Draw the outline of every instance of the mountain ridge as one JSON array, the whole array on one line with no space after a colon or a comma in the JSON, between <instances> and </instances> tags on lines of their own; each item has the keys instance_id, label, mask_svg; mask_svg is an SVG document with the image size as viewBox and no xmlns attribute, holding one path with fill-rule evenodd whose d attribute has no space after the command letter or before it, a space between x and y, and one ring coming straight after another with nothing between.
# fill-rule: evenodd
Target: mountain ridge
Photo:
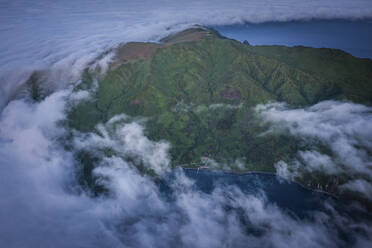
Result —
<instances>
[{"instance_id":1,"label":"mountain ridge","mask_svg":"<svg viewBox=\"0 0 372 248\"><path fill-rule=\"evenodd\" d=\"M139 116L147 119L145 133L148 138L156 141L167 140L171 145L170 151L172 166L197 164L205 163L205 159L234 171L258 171L275 172L274 164L279 161L291 161L295 156L297 151L314 145L304 143L297 138L284 133L274 133L262 135L269 126L262 123L254 108L258 104L273 102L284 102L293 107L307 107L324 100L345 100L370 105L372 101L372 61L359 59L338 50L297 47L250 46L221 36L213 30L197 28L187 30L164 39L162 43L129 43L118 48L119 60L103 76L93 70L85 70L81 84L74 90L89 90L96 79L98 83L97 88L92 91L90 99L82 102L72 108L68 115L68 127L81 132L94 132L97 124L106 122L115 115L124 114L134 117ZM308 175L301 183L322 188L334 189L334 182L341 183L348 180L348 175L342 175L337 180L323 175L312 176ZM315 146L322 151L331 153L318 141ZM136 53L138 46L149 52L145 55ZM91 163L84 158L83 167L95 168ZM342 70L339 75L335 73L338 69Z\"/></svg>"}]
</instances>

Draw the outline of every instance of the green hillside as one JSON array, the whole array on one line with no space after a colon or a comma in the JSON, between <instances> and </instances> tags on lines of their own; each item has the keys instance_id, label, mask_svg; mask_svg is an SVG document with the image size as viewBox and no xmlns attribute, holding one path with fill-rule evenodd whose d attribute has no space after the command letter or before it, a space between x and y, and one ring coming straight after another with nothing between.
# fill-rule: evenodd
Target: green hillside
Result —
<instances>
[{"instance_id":1,"label":"green hillside","mask_svg":"<svg viewBox=\"0 0 372 248\"><path fill-rule=\"evenodd\" d=\"M272 101L283 101L295 106L308 106L327 99L351 100L355 102L372 104L372 60L360 59L338 50L297 47L263 46L251 46L219 36L216 31L194 28L164 39L162 44L146 43L130 43L119 48L117 52L118 56L107 73L103 77L92 71L85 70L82 82L76 89L87 89L92 87L93 78L98 78L98 88L89 101L84 101L72 109L69 115L69 126L83 132L92 131L98 122L105 122L115 115L122 113L132 116L147 117L146 131L149 138L155 140L168 140L171 144L172 164L190 166L191 163L200 161L200 157L207 157L235 170L249 170L274 171L273 164L280 160L288 161L298 149L306 145L287 135L273 134L260 136L266 129L257 118L252 108L257 104Z\"/></svg>"},{"instance_id":2,"label":"green hillside","mask_svg":"<svg viewBox=\"0 0 372 248\"><path fill-rule=\"evenodd\" d=\"M355 102L359 102L371 104L372 89L371 85L372 71L372 60L368 59L363 59L357 58L341 50L324 48L317 49L309 47L297 46L293 47L275 46L252 46L251 50L266 57L275 59L297 69L310 74L314 77L330 82L334 82L335 86L339 89L340 93L334 96L338 98L351 100Z\"/></svg>"}]
</instances>

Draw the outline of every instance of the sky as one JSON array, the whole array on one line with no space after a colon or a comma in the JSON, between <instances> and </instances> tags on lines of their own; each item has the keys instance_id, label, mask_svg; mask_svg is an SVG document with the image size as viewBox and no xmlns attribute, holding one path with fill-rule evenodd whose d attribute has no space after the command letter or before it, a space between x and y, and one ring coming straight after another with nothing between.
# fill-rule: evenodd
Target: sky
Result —
<instances>
[{"instance_id":1,"label":"sky","mask_svg":"<svg viewBox=\"0 0 372 248\"><path fill-rule=\"evenodd\" d=\"M66 112L77 103L90 98L90 91L73 92L70 83L78 83L81 70L104 51L122 42L133 41L155 41L168 34L195 24L220 25L254 22L344 18L349 20L372 17L372 2L367 0L267 1L129 1L114 0L36 1L0 0L0 143L0 247L16 248L31 247L244 247L248 244L253 247L348 247L347 243L340 233L352 234L353 247L369 247L372 239L371 223L367 220L351 218L348 214L338 211L333 200L324 201L324 210L313 210L307 218L300 218L270 202L264 194L246 195L238 187L218 185L209 193L198 190L194 182L180 170L174 171L174 179L167 182L173 192L171 200L165 198L151 177L139 173L127 157L138 160L161 175L166 175L170 170L169 143L149 140L145 135L146 126L123 114L114 117L106 123L100 123L92 133L74 133L71 152L58 141L69 131L59 124L66 118ZM371 121L371 108L353 103L328 101L303 109L292 109L283 102L257 106L257 112L265 122L276 127L271 132L283 132L308 139L319 139L337 152L334 160L315 150L300 151L292 164L302 166L309 170L321 170L327 173L336 173L340 170L356 174L364 173L365 177L342 186L370 197L371 193L371 175L370 166L371 132L368 128ZM103 157L93 172L110 192L107 196L94 197L77 183L76 157L72 151L87 148L96 155L102 157L102 147L108 147L122 156ZM36 69L48 71L47 78L56 90L37 104L21 98L8 102L31 72ZM284 178L299 175L294 166L278 161L276 168ZM252 232L248 232L240 221L241 217ZM342 167L334 166L339 160L345 161ZM110 54L101 61L103 65L110 58ZM324 161L332 166L324 167Z\"/></svg>"}]
</instances>

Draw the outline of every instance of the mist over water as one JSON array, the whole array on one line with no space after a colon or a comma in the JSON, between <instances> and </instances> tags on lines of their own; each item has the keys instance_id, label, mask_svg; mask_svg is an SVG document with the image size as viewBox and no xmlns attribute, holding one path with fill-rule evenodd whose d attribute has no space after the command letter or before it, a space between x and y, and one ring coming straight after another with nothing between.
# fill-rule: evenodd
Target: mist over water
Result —
<instances>
[{"instance_id":1,"label":"mist over water","mask_svg":"<svg viewBox=\"0 0 372 248\"><path fill-rule=\"evenodd\" d=\"M69 150L60 143L69 131L62 125L68 110L77 102L89 97L89 91L73 92L69 84L78 82L82 70L103 52L125 41L155 41L168 34L196 24L207 25L218 25L254 22L301 20L315 18L359 18L372 17L372 2L363 0L351 1L298 1L292 0L270 1L122 1L118 0L98 1L52 1L0 0L0 107L2 111L0 115L0 247L16 248L29 247L247 247L299 247L368 247L372 239L371 222L362 208L352 206L346 211L337 207L338 202L284 181L281 187L289 187L294 193L279 197L270 184L281 184L273 175L266 181L258 176L248 183L242 179L205 172L195 175L195 171L187 172L170 169L169 145L167 141L157 142L150 140L144 135L146 126L123 114L114 117L106 123L100 123L92 133L75 133ZM57 90L39 103L18 99L6 103L33 70L44 70L49 81ZM74 152L86 147L100 159L93 173L99 179L98 184L106 188L109 194L95 197L78 183L77 159ZM329 124L344 121L350 116L361 116L361 126L370 120L369 108L358 105L325 102L322 106L336 112L340 106L347 109L343 118L332 119L327 113ZM280 121L285 126L297 121L290 117L310 110L288 110L280 104L261 107L268 122ZM350 125L348 130L340 129L340 141L351 140L370 148L370 136L359 132L357 139L349 139L347 131L357 127ZM139 172L132 162L134 158L161 175L156 180ZM301 213L296 212L287 196L296 194L310 197L296 200ZM323 119L320 106L311 109L310 118ZM366 185L355 182L347 188L363 188L368 195L371 190ZM102 149L108 147L121 156L104 156ZM371 158L365 154L361 163L369 163ZM354 217L352 213L362 213L363 218ZM107 63L109 55L100 62ZM299 129L295 135L304 135Z\"/></svg>"}]
</instances>

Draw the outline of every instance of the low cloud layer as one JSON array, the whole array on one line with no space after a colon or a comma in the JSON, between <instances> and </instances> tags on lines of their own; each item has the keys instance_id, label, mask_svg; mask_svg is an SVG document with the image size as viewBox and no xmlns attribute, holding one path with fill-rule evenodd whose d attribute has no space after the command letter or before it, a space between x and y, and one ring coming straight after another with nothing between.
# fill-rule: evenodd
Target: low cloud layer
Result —
<instances>
[{"instance_id":1,"label":"low cloud layer","mask_svg":"<svg viewBox=\"0 0 372 248\"><path fill-rule=\"evenodd\" d=\"M86 135L77 135L74 143L75 149L85 147L92 151L98 151L104 147L112 147L119 154L112 156L103 156L93 173L100 179L99 183L109 191L108 195L94 198L84 193L75 179L76 165L73 154L62 147L57 139L66 131L59 123L64 119L68 101L80 98L67 89L53 94L40 103L30 104L22 100L12 101L2 113L0 121L0 246L9 248L36 247L247 247L341 247L350 242L356 247L368 247L372 234L367 221L361 223L334 209L332 201L325 201L324 209L308 213L309 217L299 218L268 201L264 195L254 195L243 193L238 187L217 185L209 194L196 188L195 182L185 175L182 170L172 170L173 177L165 179L172 194L166 197L152 177L141 174L133 164L133 159L125 160L125 154L137 157L146 166L163 171L168 170L169 160L167 154L168 146L166 142L157 143L146 138L141 125L128 119L125 115L115 117L108 122L97 126L97 132ZM340 239L338 231L348 233L353 237L351 241Z\"/></svg>"},{"instance_id":2,"label":"low cloud layer","mask_svg":"<svg viewBox=\"0 0 372 248\"><path fill-rule=\"evenodd\" d=\"M297 155L297 159L288 165L281 160L276 166L278 173L291 178L301 176L299 173L299 167L308 172L322 172L329 175L345 174L356 180L341 186L341 189L347 189L359 192L371 200L372 193L372 158L371 154L372 148L372 108L363 105L347 102L325 101L308 108L292 109L282 103L275 103L257 106L256 109L265 121L272 124L271 132L287 132L291 135L301 138L305 142L311 144L319 142L329 148L331 154L327 154L314 147L309 150L299 151Z\"/></svg>"},{"instance_id":3,"label":"low cloud layer","mask_svg":"<svg viewBox=\"0 0 372 248\"><path fill-rule=\"evenodd\" d=\"M132 158L139 164L143 164L147 168L153 170L158 175L164 174L166 172L170 169L169 164L170 162L168 153L170 146L167 142L163 141L159 142L153 142L144 136L144 127L133 121L125 123L122 123L129 118L123 114L122 115L118 115L110 119L105 125L100 124L96 127L97 133L90 133L86 134L76 133L75 144L75 149L86 149L92 152L101 149L110 148L119 156ZM97 154L102 156L104 154Z\"/></svg>"},{"instance_id":4,"label":"low cloud layer","mask_svg":"<svg viewBox=\"0 0 372 248\"><path fill-rule=\"evenodd\" d=\"M340 0L336 2L330 0L300 1L296 0L264 1L253 0L247 1L237 0L231 1L211 0L173 1L164 0L152 1L148 0L126 1L117 0L99 1L77 0L60 1L38 0L34 1L18 0L11 1L1 0L0 5L0 35L5 38L0 40L0 49L2 53L0 59L0 109L3 108L8 99L15 93L19 85L25 81L33 70L52 69L54 78L58 79L59 83L66 83L67 79L79 74L85 66L103 52L122 42L156 40L170 33L196 24L207 25L219 25L249 22L258 23L272 21L281 21L302 20L316 18L344 18L351 19L372 17L372 2L368 0Z\"/></svg>"}]
</instances>

